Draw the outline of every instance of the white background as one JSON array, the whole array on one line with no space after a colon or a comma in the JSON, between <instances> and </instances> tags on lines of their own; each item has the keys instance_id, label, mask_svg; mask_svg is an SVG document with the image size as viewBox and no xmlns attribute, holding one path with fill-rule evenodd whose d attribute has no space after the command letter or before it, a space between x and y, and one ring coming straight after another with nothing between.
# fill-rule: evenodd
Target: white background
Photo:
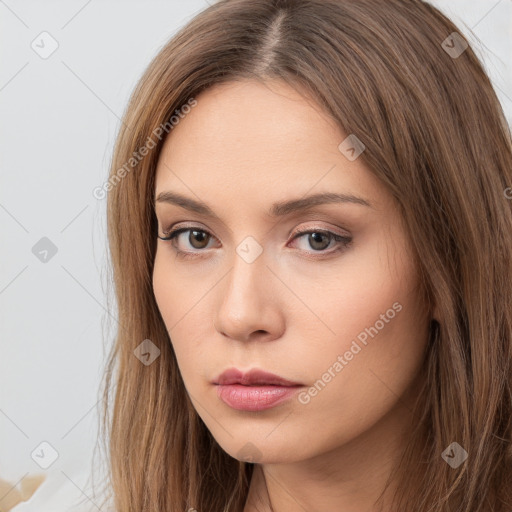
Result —
<instances>
[{"instance_id":1,"label":"white background","mask_svg":"<svg viewBox=\"0 0 512 512\"><path fill-rule=\"evenodd\" d=\"M88 481L96 436L100 378L105 356L104 323L107 316L105 267L106 261L105 200L95 200L91 191L106 180L115 136L132 89L154 55L182 25L207 6L206 0L128 1L99 0L37 1L0 0L0 43L3 64L0 71L0 171L0 224L2 243L0 274L1 353L0 360L0 477L14 484L27 475L45 473L48 479L29 501L14 508L18 512L96 511ZM470 27L479 39L476 50L483 58L509 121L512 125L512 0L440 0L431 2L449 15L473 44ZM43 440L51 444L59 454L57 460L45 471L30 456ZM48 32L60 45L48 59L42 59L30 46L43 30ZM33 246L45 236L57 247L57 253L44 264L32 252Z\"/></svg>"}]
</instances>

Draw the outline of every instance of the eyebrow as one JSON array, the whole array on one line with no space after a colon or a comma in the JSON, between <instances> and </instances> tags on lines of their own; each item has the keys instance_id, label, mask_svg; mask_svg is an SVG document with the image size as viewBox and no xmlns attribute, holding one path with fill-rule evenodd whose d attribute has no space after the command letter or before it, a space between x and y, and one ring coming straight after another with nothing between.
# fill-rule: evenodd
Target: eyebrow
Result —
<instances>
[{"instance_id":1,"label":"eyebrow","mask_svg":"<svg viewBox=\"0 0 512 512\"><path fill-rule=\"evenodd\" d=\"M345 203L360 205L372 208L374 208L368 200L350 194L336 193L318 193L306 197L278 202L273 204L266 214L271 217L278 218L296 212L305 210L322 204ZM175 192L165 191L159 194L154 201L172 204L205 216L217 219L220 219L207 204L188 197Z\"/></svg>"}]
</instances>

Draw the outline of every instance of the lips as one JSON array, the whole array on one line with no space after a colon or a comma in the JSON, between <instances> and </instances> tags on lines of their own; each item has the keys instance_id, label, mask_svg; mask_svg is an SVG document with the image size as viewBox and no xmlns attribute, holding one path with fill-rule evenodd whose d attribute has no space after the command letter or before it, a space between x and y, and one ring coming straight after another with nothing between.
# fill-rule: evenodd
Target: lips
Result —
<instances>
[{"instance_id":1,"label":"lips","mask_svg":"<svg viewBox=\"0 0 512 512\"><path fill-rule=\"evenodd\" d=\"M225 371L216 378L213 382L214 384L223 385L227 385L238 384L246 386L260 386L269 385L290 387L295 386L301 386L302 384L285 379L274 374L257 369L253 369L246 373L245 374L236 368L232 368Z\"/></svg>"},{"instance_id":2,"label":"lips","mask_svg":"<svg viewBox=\"0 0 512 512\"><path fill-rule=\"evenodd\" d=\"M232 368L225 371L214 380L213 384L217 385L217 396L226 404L232 408L238 410L258 412L273 407L291 398L303 385L299 383L290 381L271 373L256 369L251 370L245 374L236 368Z\"/></svg>"}]
</instances>

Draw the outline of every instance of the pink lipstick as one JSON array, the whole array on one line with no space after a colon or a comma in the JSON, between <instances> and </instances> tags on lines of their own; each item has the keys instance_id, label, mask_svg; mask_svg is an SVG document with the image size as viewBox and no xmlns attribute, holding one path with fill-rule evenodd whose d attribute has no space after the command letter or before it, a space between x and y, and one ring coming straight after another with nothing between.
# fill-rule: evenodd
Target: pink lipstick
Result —
<instances>
[{"instance_id":1,"label":"pink lipstick","mask_svg":"<svg viewBox=\"0 0 512 512\"><path fill-rule=\"evenodd\" d=\"M251 370L245 374L236 368L232 368L225 371L214 380L213 384L217 385L217 394L220 399L231 407L238 410L253 411L261 411L275 406L290 398L303 384L290 381L271 373L256 369Z\"/></svg>"}]
</instances>

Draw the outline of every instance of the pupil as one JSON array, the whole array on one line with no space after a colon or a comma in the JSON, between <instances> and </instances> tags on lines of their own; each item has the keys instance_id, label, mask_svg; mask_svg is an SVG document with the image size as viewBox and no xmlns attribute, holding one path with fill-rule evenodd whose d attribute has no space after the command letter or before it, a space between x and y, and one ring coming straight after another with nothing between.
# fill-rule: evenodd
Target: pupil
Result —
<instances>
[{"instance_id":1,"label":"pupil","mask_svg":"<svg viewBox=\"0 0 512 512\"><path fill-rule=\"evenodd\" d=\"M193 242L193 238L192 240L191 237L195 237L203 240L202 241L207 237L206 233L205 233L201 231L197 231L193 230L192 232L191 230L191 235L189 238L192 246L193 244L194 248L195 246ZM201 241L200 243L200 247L195 247L198 248L202 248Z\"/></svg>"},{"instance_id":2,"label":"pupil","mask_svg":"<svg viewBox=\"0 0 512 512\"><path fill-rule=\"evenodd\" d=\"M325 234L321 233L313 233L309 236L313 238L313 244L311 244L313 248L319 249L326 248L324 247L317 247L314 245L318 242L317 238L320 237L320 241L323 237L327 236Z\"/></svg>"}]
</instances>

